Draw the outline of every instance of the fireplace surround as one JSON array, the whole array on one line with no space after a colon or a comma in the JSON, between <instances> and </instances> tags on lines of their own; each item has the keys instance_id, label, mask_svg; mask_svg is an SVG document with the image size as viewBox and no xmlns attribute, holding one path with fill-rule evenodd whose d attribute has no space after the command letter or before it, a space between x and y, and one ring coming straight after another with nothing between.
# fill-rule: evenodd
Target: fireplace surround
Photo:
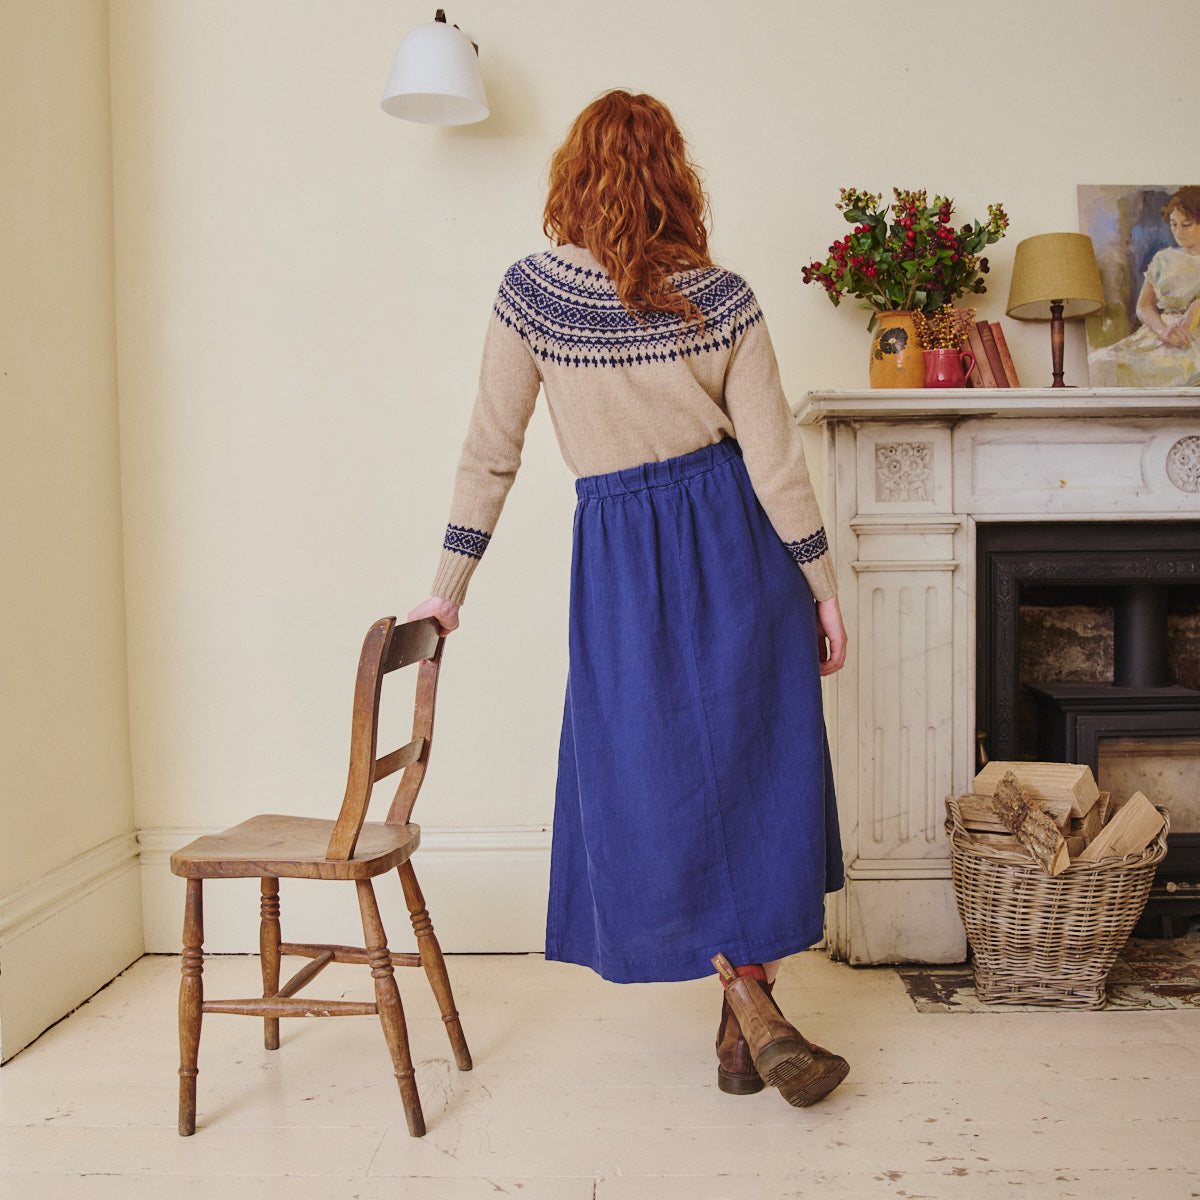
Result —
<instances>
[{"instance_id":1,"label":"fireplace surround","mask_svg":"<svg viewBox=\"0 0 1200 1200\"><path fill-rule=\"evenodd\" d=\"M1133 554L1146 527L1163 529L1178 568L1193 569L1200 558L1200 388L1138 392L1122 389L1006 390L811 392L797 417L822 435L829 483L824 508L851 645L849 667L827 681L826 706L847 864L847 887L830 899L826 936L833 955L855 963L962 961L967 947L954 902L944 825L944 797L968 791L977 763L977 678L988 674L990 647L979 644L979 544L993 528L1071 526L1083 538L1111 536Z\"/></svg>"}]
</instances>

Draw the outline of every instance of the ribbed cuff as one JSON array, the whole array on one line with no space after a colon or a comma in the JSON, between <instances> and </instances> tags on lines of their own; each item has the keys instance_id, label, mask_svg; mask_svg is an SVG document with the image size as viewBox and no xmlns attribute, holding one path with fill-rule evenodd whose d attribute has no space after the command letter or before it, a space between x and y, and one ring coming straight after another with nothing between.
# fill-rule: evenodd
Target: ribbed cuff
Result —
<instances>
[{"instance_id":1,"label":"ribbed cuff","mask_svg":"<svg viewBox=\"0 0 1200 1200\"><path fill-rule=\"evenodd\" d=\"M457 604L464 603L469 581L480 559L446 550L442 554L432 587L431 594Z\"/></svg>"},{"instance_id":2,"label":"ribbed cuff","mask_svg":"<svg viewBox=\"0 0 1200 1200\"><path fill-rule=\"evenodd\" d=\"M819 602L830 598L837 594L837 589L832 556L827 554L812 562L804 563L800 568L806 579L815 600Z\"/></svg>"}]
</instances>

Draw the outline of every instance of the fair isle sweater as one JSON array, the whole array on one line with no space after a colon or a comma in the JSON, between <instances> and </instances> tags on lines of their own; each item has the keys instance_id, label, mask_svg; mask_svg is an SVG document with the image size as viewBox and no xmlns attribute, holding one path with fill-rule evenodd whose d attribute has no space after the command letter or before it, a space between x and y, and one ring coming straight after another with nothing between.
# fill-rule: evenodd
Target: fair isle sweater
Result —
<instances>
[{"instance_id":1,"label":"fair isle sweater","mask_svg":"<svg viewBox=\"0 0 1200 1200\"><path fill-rule=\"evenodd\" d=\"M541 387L565 462L577 477L606 473L686 454L731 437L738 441L754 490L778 535L804 575L817 601L833 596L836 589L827 539L805 462L800 433L786 401L770 337L754 293L741 277L714 266L680 272L672 281L704 314L703 326L666 313L633 314L622 306L607 272L585 248L564 246L522 259L506 271L494 305L483 350L478 394L459 461L447 533L431 594L459 604L494 531L506 497L519 468L525 432Z\"/></svg>"}]
</instances>

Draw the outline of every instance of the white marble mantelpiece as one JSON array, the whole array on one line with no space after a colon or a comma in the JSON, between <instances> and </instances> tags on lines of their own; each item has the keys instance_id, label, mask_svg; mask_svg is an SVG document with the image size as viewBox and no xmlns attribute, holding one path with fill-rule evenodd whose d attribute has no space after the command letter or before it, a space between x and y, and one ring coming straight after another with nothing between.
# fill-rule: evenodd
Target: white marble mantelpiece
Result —
<instances>
[{"instance_id":1,"label":"white marble mantelpiece","mask_svg":"<svg viewBox=\"0 0 1200 1200\"><path fill-rule=\"evenodd\" d=\"M796 414L802 425L833 419L947 419L956 421L973 417L1049 418L1103 417L1177 417L1193 421L1200 417L1200 388L1161 389L1151 392L1122 388L1084 389L1071 387L1060 389L935 389L810 392Z\"/></svg>"},{"instance_id":2,"label":"white marble mantelpiece","mask_svg":"<svg viewBox=\"0 0 1200 1200\"><path fill-rule=\"evenodd\" d=\"M827 715L838 783L848 886L830 904L828 934L832 953L855 963L902 961L954 962L965 958L965 937L955 909L943 823L945 796L967 791L975 770L975 530L980 521L1153 520L1200 522L1200 388L1138 392L1125 389L891 390L810 393L797 415L801 423L823 429L829 483L824 508L852 650L850 666L827 682Z\"/></svg>"}]
</instances>

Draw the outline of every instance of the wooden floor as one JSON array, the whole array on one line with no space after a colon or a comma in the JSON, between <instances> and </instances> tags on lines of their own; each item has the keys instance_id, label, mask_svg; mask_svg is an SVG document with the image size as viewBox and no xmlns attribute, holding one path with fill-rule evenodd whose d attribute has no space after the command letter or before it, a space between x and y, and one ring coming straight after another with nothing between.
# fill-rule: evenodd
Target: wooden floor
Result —
<instances>
[{"instance_id":1,"label":"wooden floor","mask_svg":"<svg viewBox=\"0 0 1200 1200\"><path fill-rule=\"evenodd\" d=\"M175 1134L177 958L147 957L0 1070L0 1195L6 1200L186 1200L192 1198L275 1200L686 1200L877 1197L1180 1200L1200 1196L1200 1010L1065 1012L918 1013L892 969L851 969L812 952L789 960L776 995L809 1037L846 1055L852 1074L834 1095L808 1111L790 1109L774 1091L734 1098L717 1091L711 1047L720 1001L715 979L672 985L611 986L584 970L525 956L452 956L449 965L477 1067L467 1075L454 1069L432 999L417 972L400 973L429 1132L422 1141L408 1137L380 1032L373 1018L286 1023L280 1052L263 1051L258 1024L245 1018L208 1016L201 1048L198 1133L185 1140ZM256 959L208 959L205 976L211 995L253 994L257 979ZM322 995L364 996L361 971L331 967Z\"/></svg>"}]
</instances>

